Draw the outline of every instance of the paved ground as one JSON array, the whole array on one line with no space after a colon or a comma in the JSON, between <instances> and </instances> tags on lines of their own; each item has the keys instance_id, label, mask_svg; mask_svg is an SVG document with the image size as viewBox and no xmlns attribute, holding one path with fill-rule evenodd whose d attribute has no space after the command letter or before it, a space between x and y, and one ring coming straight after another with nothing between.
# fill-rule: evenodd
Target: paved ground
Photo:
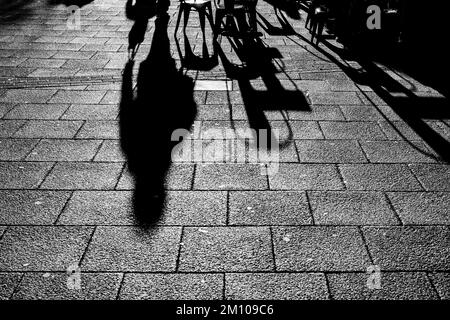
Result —
<instances>
[{"instance_id":1,"label":"paved ground","mask_svg":"<svg viewBox=\"0 0 450 320\"><path fill-rule=\"evenodd\" d=\"M390 100L380 95L379 88L356 82L341 67L358 68L358 62L342 60L323 45L318 49L309 43L303 20L287 19L298 34L288 36L263 34L263 42L279 51L277 77L286 95L302 97L306 104L261 107L270 126L280 130L285 143L278 173L268 177L260 174L260 164L222 164L178 163L171 166L166 181L167 196L164 211L156 227L142 228L136 223L131 202L134 186L120 148L119 107L122 73L127 59L128 33L133 23L124 16L124 1L96 0L81 9L81 30L68 30L66 7L35 0L0 17L0 298L25 299L46 298L129 299L168 298L241 299L245 298L306 299L381 298L448 299L450 295L450 169L423 137L398 115ZM227 77L220 64L212 70L200 71L189 70L186 74L196 80L194 95L197 105L196 128L204 131L209 128L248 127L245 95L240 92L241 84ZM420 97L440 100L440 93L405 76L384 68L385 73ZM444 139L450 139L449 118L425 117L420 118ZM194 52L201 52L201 33L194 12L187 32ZM81 265L81 291L68 287L67 267ZM147 36L137 55L135 74L150 48L154 24L152 18ZM367 268L374 265L381 267L381 289L369 289ZM178 2L173 1L170 8L169 36L174 59L181 63L172 37ZM260 0L259 11L274 27L280 26L271 7ZM250 81L256 90L265 91L264 83L257 79ZM233 55L228 44L222 40L224 52Z\"/></svg>"}]
</instances>

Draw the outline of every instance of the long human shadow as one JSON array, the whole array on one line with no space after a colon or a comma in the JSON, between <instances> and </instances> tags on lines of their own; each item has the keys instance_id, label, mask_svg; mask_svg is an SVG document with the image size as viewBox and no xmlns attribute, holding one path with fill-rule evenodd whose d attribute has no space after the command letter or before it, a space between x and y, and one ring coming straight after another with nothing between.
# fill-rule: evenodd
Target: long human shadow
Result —
<instances>
[{"instance_id":1,"label":"long human shadow","mask_svg":"<svg viewBox=\"0 0 450 320\"><path fill-rule=\"evenodd\" d=\"M196 116L196 106L193 96L193 80L179 72L171 55L169 38L167 32L169 17L165 10L159 13L155 21L155 26L150 51L146 59L140 63L137 80L137 89L133 91L133 68L134 62L130 60L125 66L123 73L122 94L120 106L120 130L121 146L128 162L128 169L134 178L135 188L133 199L134 212L137 223L141 226L150 226L156 223L161 215L165 199L165 182L167 173L171 165L171 153L178 141L172 141L172 133L179 128L189 130Z\"/></svg>"}]
</instances>

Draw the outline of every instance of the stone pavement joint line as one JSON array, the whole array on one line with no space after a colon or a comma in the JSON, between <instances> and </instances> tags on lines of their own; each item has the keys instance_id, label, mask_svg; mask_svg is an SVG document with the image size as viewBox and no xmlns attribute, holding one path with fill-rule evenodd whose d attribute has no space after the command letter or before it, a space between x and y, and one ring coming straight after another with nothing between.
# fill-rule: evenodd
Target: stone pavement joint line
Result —
<instances>
[{"instance_id":1,"label":"stone pavement joint line","mask_svg":"<svg viewBox=\"0 0 450 320\"><path fill-rule=\"evenodd\" d=\"M133 23L125 17L123 0L96 0L82 7L81 30L68 30L66 7L39 0L15 9L14 19L0 14L0 299L450 299L450 166L438 158L431 147L370 86L353 82L334 60L356 69L361 68L357 61L343 61L322 44L319 49L307 41L310 36L304 25L305 13L300 21L287 18L298 35L276 36L263 32L262 42L276 54L273 72L284 92L278 95L259 77L250 80L248 86L226 74L222 61L209 70L182 70L195 82L193 95L197 111L191 130L193 142L202 144L203 163L177 161L171 164L164 181L165 197L159 220L153 226L144 228L134 208L136 175L124 149L124 133L120 126L126 120L120 107L124 67L127 61L128 35ZM260 112L269 127L278 130L282 141L279 169L273 176L260 175L267 167L252 162L237 163L227 140L212 143L207 135L213 129L237 131L250 128L252 108ZM194 55L202 55L202 36L197 15L192 13L186 33ZM156 24L151 19L133 69L133 87L140 66L149 53ZM171 54L179 68L181 62L173 35L179 3L174 0L170 4L168 30ZM449 119L426 119L426 123L445 139L450 140ZM79 265L81 273L81 291L68 287L66 269ZM368 287L367 268L375 265L381 269L381 290ZM435 90L407 77L416 89L416 96L441 98ZM275 27L278 22L271 5L259 0L258 11ZM157 146L142 136L142 153L156 154ZM150 130L154 122L165 122L164 111L158 112L158 117L149 119L142 131ZM226 57L237 59L226 39L222 39L221 46ZM222 163L214 162L213 146L222 146ZM211 33L207 26L207 45L211 50ZM178 37L182 49L185 43L179 30ZM170 87L170 94L177 95L177 87ZM257 104L252 105L252 97L258 97ZM155 140L165 134L156 132Z\"/></svg>"}]
</instances>

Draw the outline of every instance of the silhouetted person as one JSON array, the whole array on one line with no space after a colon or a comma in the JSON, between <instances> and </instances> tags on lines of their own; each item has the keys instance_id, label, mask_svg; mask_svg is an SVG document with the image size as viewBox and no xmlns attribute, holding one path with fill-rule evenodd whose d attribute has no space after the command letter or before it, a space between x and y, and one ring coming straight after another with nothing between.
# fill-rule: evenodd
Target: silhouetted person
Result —
<instances>
[{"instance_id":1,"label":"silhouetted person","mask_svg":"<svg viewBox=\"0 0 450 320\"><path fill-rule=\"evenodd\" d=\"M123 75L122 96L120 111L121 145L128 161L128 166L135 179L134 210L139 223L144 224L153 223L159 217L165 198L164 187L166 174L171 164L171 155L172 149L179 141L171 141L172 132L177 129L189 129L194 121L196 113L196 107L193 97L193 80L177 70L175 62L170 53L170 44L167 32L169 17L167 13L168 3L160 0L150 52L146 60L140 64L137 82L137 91L135 97L132 88L132 72L134 61L129 61L125 67Z\"/></svg>"}]
</instances>

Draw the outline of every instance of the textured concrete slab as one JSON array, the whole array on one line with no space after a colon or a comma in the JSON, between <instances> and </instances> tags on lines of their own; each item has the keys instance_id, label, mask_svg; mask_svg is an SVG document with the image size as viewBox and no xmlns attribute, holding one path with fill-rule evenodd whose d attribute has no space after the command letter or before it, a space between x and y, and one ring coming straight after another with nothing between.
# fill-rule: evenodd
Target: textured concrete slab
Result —
<instances>
[{"instance_id":1,"label":"textured concrete slab","mask_svg":"<svg viewBox=\"0 0 450 320\"><path fill-rule=\"evenodd\" d=\"M449 208L450 198L450 193L442 192L425 193L415 192L398 192L396 193L388 193L388 196L391 202L404 224L417 224L421 225L430 224L443 224L450 225L450 212Z\"/></svg>"},{"instance_id":2,"label":"textured concrete slab","mask_svg":"<svg viewBox=\"0 0 450 320\"><path fill-rule=\"evenodd\" d=\"M276 191L245 191L241 192L230 192L229 208L230 206L229 221L229 225L308 225L312 224L312 217L309 208L308 201L304 192Z\"/></svg>"},{"instance_id":3,"label":"textured concrete slab","mask_svg":"<svg viewBox=\"0 0 450 320\"><path fill-rule=\"evenodd\" d=\"M67 120L114 120L118 117L119 111L118 107L113 105L94 105L72 104L67 110L61 118Z\"/></svg>"},{"instance_id":4,"label":"textured concrete slab","mask_svg":"<svg viewBox=\"0 0 450 320\"><path fill-rule=\"evenodd\" d=\"M42 184L41 188L46 189L86 189L109 190L114 189L120 174L122 170L123 164L119 163L67 162L61 162L56 164L53 169Z\"/></svg>"},{"instance_id":5,"label":"textured concrete slab","mask_svg":"<svg viewBox=\"0 0 450 320\"><path fill-rule=\"evenodd\" d=\"M45 226L17 226L13 227L9 227L0 241L0 270L5 271L64 271L70 266L79 262L84 251L88 243L92 231L92 227L67 227Z\"/></svg>"},{"instance_id":6,"label":"textured concrete slab","mask_svg":"<svg viewBox=\"0 0 450 320\"><path fill-rule=\"evenodd\" d=\"M450 263L449 229L445 227L432 226L426 227L418 227L382 227L378 228L367 227L363 228L363 233L367 243L370 253L374 260L375 264L379 265L384 270L427 270L431 271L448 270Z\"/></svg>"},{"instance_id":7,"label":"textured concrete slab","mask_svg":"<svg viewBox=\"0 0 450 320\"><path fill-rule=\"evenodd\" d=\"M14 290L18 285L22 277L22 273L0 273L0 300L6 300L10 299L14 291Z\"/></svg>"},{"instance_id":8,"label":"textured concrete slab","mask_svg":"<svg viewBox=\"0 0 450 320\"><path fill-rule=\"evenodd\" d=\"M132 199L132 192L128 191L75 191L58 220L58 224L67 225L132 225L134 221Z\"/></svg>"},{"instance_id":9,"label":"textured concrete slab","mask_svg":"<svg viewBox=\"0 0 450 320\"><path fill-rule=\"evenodd\" d=\"M321 121L319 123L322 130L324 132L325 138L330 139L343 139L372 140L385 140L386 138L379 126L374 121L373 123L369 122L329 122Z\"/></svg>"},{"instance_id":10,"label":"textured concrete slab","mask_svg":"<svg viewBox=\"0 0 450 320\"><path fill-rule=\"evenodd\" d=\"M123 153L119 140L105 140L102 144L100 148L95 156L94 161L105 162L124 162L126 161L126 157Z\"/></svg>"},{"instance_id":11,"label":"textured concrete slab","mask_svg":"<svg viewBox=\"0 0 450 320\"><path fill-rule=\"evenodd\" d=\"M119 122L117 121L108 120L96 121L90 120L85 122L83 126L77 134L75 138L84 139L120 139L119 128Z\"/></svg>"},{"instance_id":12,"label":"textured concrete slab","mask_svg":"<svg viewBox=\"0 0 450 320\"><path fill-rule=\"evenodd\" d=\"M449 300L450 298L450 273L431 273L433 274L429 274L429 276L431 280L438 292L441 299Z\"/></svg>"},{"instance_id":13,"label":"textured concrete slab","mask_svg":"<svg viewBox=\"0 0 450 320\"><path fill-rule=\"evenodd\" d=\"M142 272L157 271L162 272L175 271L181 233L181 228L177 227L162 227L146 230L136 227L106 227L97 227L82 264L82 269L88 271L109 271L114 272L123 271L130 272L137 271Z\"/></svg>"},{"instance_id":14,"label":"textured concrete slab","mask_svg":"<svg viewBox=\"0 0 450 320\"><path fill-rule=\"evenodd\" d=\"M371 264L362 239L357 228L351 227L275 227L273 231L276 268L277 271L359 271L365 270Z\"/></svg>"},{"instance_id":15,"label":"textured concrete slab","mask_svg":"<svg viewBox=\"0 0 450 320\"><path fill-rule=\"evenodd\" d=\"M168 225L225 225L227 216L227 193L218 191L169 191L166 195L165 203L159 224Z\"/></svg>"},{"instance_id":16,"label":"textured concrete slab","mask_svg":"<svg viewBox=\"0 0 450 320\"><path fill-rule=\"evenodd\" d=\"M323 164L324 165L312 164L280 164L279 170L274 176L269 176L269 181L270 189L275 190L339 190L344 189L337 170L335 166Z\"/></svg>"},{"instance_id":17,"label":"textured concrete slab","mask_svg":"<svg viewBox=\"0 0 450 320\"><path fill-rule=\"evenodd\" d=\"M13 136L15 132L17 132L26 122L26 120L0 120L0 137L5 137L5 138Z\"/></svg>"},{"instance_id":18,"label":"textured concrete slab","mask_svg":"<svg viewBox=\"0 0 450 320\"><path fill-rule=\"evenodd\" d=\"M39 143L27 157L27 160L34 161L88 161L92 160L99 147L100 147L101 141L97 140L83 140L61 139L42 139Z\"/></svg>"},{"instance_id":19,"label":"textured concrete slab","mask_svg":"<svg viewBox=\"0 0 450 320\"><path fill-rule=\"evenodd\" d=\"M120 297L121 300L159 300L163 299L176 300L213 300L222 299L223 291L223 275L219 274L132 274L125 274L124 282L122 286Z\"/></svg>"},{"instance_id":20,"label":"textured concrete slab","mask_svg":"<svg viewBox=\"0 0 450 320\"><path fill-rule=\"evenodd\" d=\"M0 161L19 161L24 159L31 151L38 142L40 140L34 139L5 139L1 138L0 141Z\"/></svg>"},{"instance_id":21,"label":"textured concrete slab","mask_svg":"<svg viewBox=\"0 0 450 320\"><path fill-rule=\"evenodd\" d=\"M380 282L381 289L370 289L367 283L371 284L368 273L353 273L327 274L328 281L332 298L340 300L421 300L437 299L437 296L432 286L425 273L401 272L397 273L387 272L382 272Z\"/></svg>"},{"instance_id":22,"label":"textured concrete slab","mask_svg":"<svg viewBox=\"0 0 450 320\"><path fill-rule=\"evenodd\" d=\"M362 150L357 141L350 140L346 141L336 140L308 140L304 141L295 141L301 162L310 163L365 163L367 160Z\"/></svg>"},{"instance_id":23,"label":"textured concrete slab","mask_svg":"<svg viewBox=\"0 0 450 320\"><path fill-rule=\"evenodd\" d=\"M67 273L40 273L25 273L24 277L12 298L14 300L115 300L118 292L120 283L122 278L122 274L106 273L85 273L81 272L80 279L81 289L67 287L69 281Z\"/></svg>"},{"instance_id":24,"label":"textured concrete slab","mask_svg":"<svg viewBox=\"0 0 450 320\"><path fill-rule=\"evenodd\" d=\"M395 225L400 224L385 197L382 193L370 192L353 192L347 191L343 192L340 191L336 192L308 192L315 223L319 225Z\"/></svg>"},{"instance_id":25,"label":"textured concrete slab","mask_svg":"<svg viewBox=\"0 0 450 320\"><path fill-rule=\"evenodd\" d=\"M194 189L199 190L217 190L230 189L228 190L245 189L262 190L267 189L267 181L265 176L261 172L265 172L263 167L261 165L253 164L199 164L196 171L194 183Z\"/></svg>"},{"instance_id":26,"label":"textured concrete slab","mask_svg":"<svg viewBox=\"0 0 450 320\"><path fill-rule=\"evenodd\" d=\"M186 271L207 272L214 271L268 271L274 268L271 245L271 238L269 228L265 227L190 227L184 229L180 259L179 271Z\"/></svg>"},{"instance_id":27,"label":"textured concrete slab","mask_svg":"<svg viewBox=\"0 0 450 320\"><path fill-rule=\"evenodd\" d=\"M414 142L412 145L404 141L362 141L361 145L370 161L374 163L407 163L436 162L436 160L432 157L428 148L422 142Z\"/></svg>"},{"instance_id":28,"label":"textured concrete slab","mask_svg":"<svg viewBox=\"0 0 450 320\"><path fill-rule=\"evenodd\" d=\"M325 276L318 273L243 273L235 274L231 273L225 275L226 288L225 289L226 299L235 300L245 300L249 299L256 300L301 300L312 299L317 300L328 299L328 293Z\"/></svg>"},{"instance_id":29,"label":"textured concrete slab","mask_svg":"<svg viewBox=\"0 0 450 320\"><path fill-rule=\"evenodd\" d=\"M450 168L448 165L434 164L411 164L410 167L412 171L427 191L450 191Z\"/></svg>"},{"instance_id":30,"label":"textured concrete slab","mask_svg":"<svg viewBox=\"0 0 450 320\"><path fill-rule=\"evenodd\" d=\"M52 168L52 163L48 163L40 162L42 163L20 162L0 162L0 189L15 189L26 188L28 189L37 188L48 172Z\"/></svg>"},{"instance_id":31,"label":"textured concrete slab","mask_svg":"<svg viewBox=\"0 0 450 320\"><path fill-rule=\"evenodd\" d=\"M3 117L6 119L29 119L54 120L59 119L69 106L70 105L58 104L19 104L10 111Z\"/></svg>"},{"instance_id":32,"label":"textured concrete slab","mask_svg":"<svg viewBox=\"0 0 450 320\"><path fill-rule=\"evenodd\" d=\"M70 196L70 192L58 191L19 190L0 190L0 224L11 225L50 225L54 223Z\"/></svg>"},{"instance_id":33,"label":"textured concrete slab","mask_svg":"<svg viewBox=\"0 0 450 320\"><path fill-rule=\"evenodd\" d=\"M349 165L346 164L338 166L342 175L347 188L351 190L369 190L392 191L419 191L423 189L420 184L409 169L407 165L401 164L361 164Z\"/></svg>"},{"instance_id":34,"label":"textured concrete slab","mask_svg":"<svg viewBox=\"0 0 450 320\"><path fill-rule=\"evenodd\" d=\"M82 121L68 121L46 120L30 120L14 134L14 137L21 138L73 138L78 131L82 125Z\"/></svg>"}]
</instances>

